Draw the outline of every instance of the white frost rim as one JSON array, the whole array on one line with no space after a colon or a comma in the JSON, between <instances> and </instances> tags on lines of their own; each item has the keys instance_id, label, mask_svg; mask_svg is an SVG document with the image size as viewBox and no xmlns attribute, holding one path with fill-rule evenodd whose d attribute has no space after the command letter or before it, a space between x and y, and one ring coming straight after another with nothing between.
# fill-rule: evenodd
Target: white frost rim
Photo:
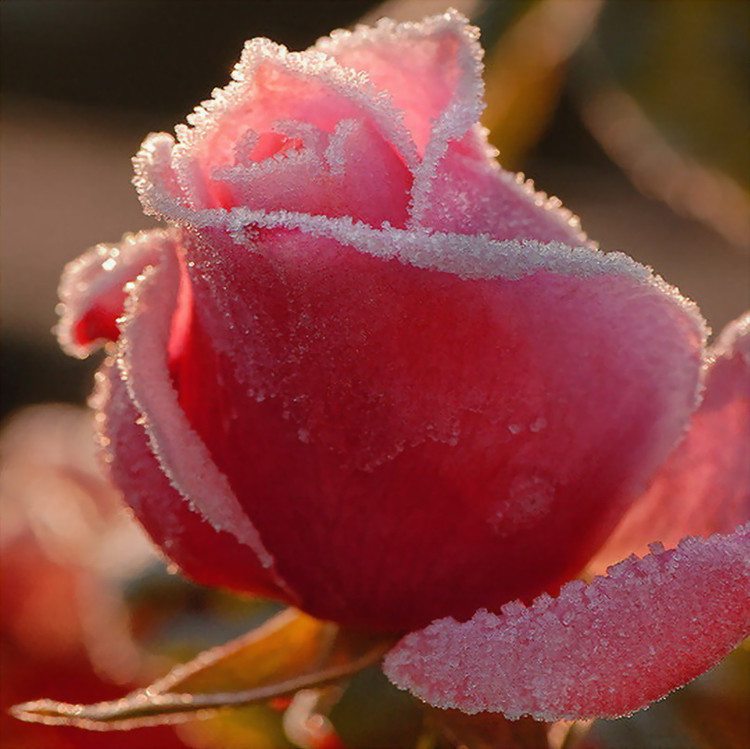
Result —
<instances>
[{"instance_id":1,"label":"white frost rim","mask_svg":"<svg viewBox=\"0 0 750 749\"><path fill-rule=\"evenodd\" d=\"M177 400L177 396L166 371L166 350L179 288L179 276L176 258L170 257L159 265L147 268L134 283L121 324L122 333L117 363L130 395L142 418L152 451L173 487L214 529L230 533L256 553L263 567L271 573L275 583L296 598L274 570L274 559L264 545L257 530L241 507L224 474L218 469L205 445L192 428ZM179 440L172 439L172 434L180 434ZM185 466L187 470L178 470L175 466Z\"/></svg>"},{"instance_id":2,"label":"white frost rim","mask_svg":"<svg viewBox=\"0 0 750 749\"><path fill-rule=\"evenodd\" d=\"M116 243L100 243L88 249L64 267L58 288L59 303L56 309L59 319L53 330L62 349L71 356L83 359L98 348L102 341L93 341L87 344L80 344L75 341L74 328L81 317L102 297L122 290L124 285L140 272L145 266L159 262L161 257L174 247L176 232L171 229L153 229L126 234Z\"/></svg>"}]
</instances>

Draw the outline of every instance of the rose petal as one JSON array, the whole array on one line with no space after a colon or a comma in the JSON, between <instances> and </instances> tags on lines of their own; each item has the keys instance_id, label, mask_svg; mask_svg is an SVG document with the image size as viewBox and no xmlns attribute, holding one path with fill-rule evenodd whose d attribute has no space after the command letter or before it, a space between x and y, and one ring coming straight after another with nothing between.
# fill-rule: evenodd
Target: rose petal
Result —
<instances>
[{"instance_id":1,"label":"rose petal","mask_svg":"<svg viewBox=\"0 0 750 749\"><path fill-rule=\"evenodd\" d=\"M180 496L162 470L150 447L137 410L130 397L114 360L109 358L97 374L97 384L91 405L96 409L100 444L111 479L151 538L171 562L177 565L183 573L201 584L213 586L220 585L242 591L248 591L277 598L285 596L274 583L253 550L225 531L217 531Z\"/></svg>"},{"instance_id":2,"label":"rose petal","mask_svg":"<svg viewBox=\"0 0 750 749\"><path fill-rule=\"evenodd\" d=\"M217 467L200 438L195 434L180 407L170 376L167 357L181 337L180 327L186 323L180 316L189 305L184 296L178 309L178 293L190 293L184 284L180 289L180 276L176 258L167 256L160 265L152 268L139 278L128 302L122 328L118 365L131 397L138 411L152 450L163 471L179 494L217 531L226 531L255 552L264 568L273 576L275 584L285 586L274 574L272 558L264 546L256 530L238 503L226 478Z\"/></svg>"},{"instance_id":3,"label":"rose petal","mask_svg":"<svg viewBox=\"0 0 750 749\"><path fill-rule=\"evenodd\" d=\"M462 15L452 12L414 24L396 24L385 19L374 28L359 27L354 33L340 31L318 42L316 50L294 55L261 39L250 42L235 74L238 79L195 112L192 129L178 127L180 144L165 134L150 135L135 159L136 184L147 211L200 228L206 208L289 210L329 216L351 216L378 227L384 220L398 227L405 225L406 192L411 188L410 224L454 232L485 233L496 239L522 238L578 244L585 240L575 216L499 167L477 121L482 109L481 51L475 30ZM415 137L425 143L422 163L398 157L390 144L404 140L382 124L378 132L371 84L359 76L366 74L380 92L403 109ZM281 135L265 137L284 130L285 143L306 141L288 134L289 125L303 126L331 140L324 160L320 147L281 148ZM357 137L337 138L335 132L352 131ZM330 55L349 68L337 68L326 55ZM400 64L406 52L414 62L408 66ZM392 112L385 119L393 129L396 116ZM328 159L338 152L338 171ZM415 170L413 182L407 164Z\"/></svg>"},{"instance_id":4,"label":"rose petal","mask_svg":"<svg viewBox=\"0 0 750 749\"><path fill-rule=\"evenodd\" d=\"M317 41L315 48L333 57L341 64L365 73L377 89L387 93L397 108L404 113L404 120L420 152L424 153L436 129L444 127L447 113L454 122L464 122L463 131L478 121L482 108L481 60L483 52L478 42L478 30L462 15L454 10L415 23L398 23L386 18L380 20L375 27L359 26L353 31L339 30Z\"/></svg>"},{"instance_id":5,"label":"rose petal","mask_svg":"<svg viewBox=\"0 0 750 749\"><path fill-rule=\"evenodd\" d=\"M710 352L713 359L708 370L702 404L693 416L687 436L666 462L649 489L626 516L598 555L595 566L598 570L632 552L643 553L649 541L658 539L669 548L685 535L707 536L719 532L726 532L750 519L750 312L728 326Z\"/></svg>"},{"instance_id":6,"label":"rose petal","mask_svg":"<svg viewBox=\"0 0 750 749\"><path fill-rule=\"evenodd\" d=\"M438 203L437 212L442 216L446 211L456 216L454 202L469 203L478 197L463 184L451 184L456 169L447 165L448 154L459 141L466 140L475 159L487 165L491 156L483 136L477 134L476 127L485 105L483 99L482 63L483 51L478 41L479 32L461 13L451 10L441 15L427 18L418 23L397 23L384 18L373 28L359 26L354 32L336 31L330 37L319 40L316 46L334 57L342 64L364 72L404 112L405 120L423 158L416 167L410 211L412 225L454 230L452 226L429 223L426 216L433 204ZM448 187L441 196L433 184L439 173L448 178ZM543 239L559 239L568 236L558 232L557 236L539 237ZM403 66L404 56L408 56L410 64ZM482 231L481 227L474 227L471 234ZM468 214L474 210L465 204Z\"/></svg>"},{"instance_id":7,"label":"rose petal","mask_svg":"<svg viewBox=\"0 0 750 749\"><path fill-rule=\"evenodd\" d=\"M242 56L232 74L233 80L223 89L215 89L212 98L201 105L187 118L190 126L182 125L176 128L178 142L164 133L149 136L134 160L136 171L135 183L147 213L164 214L164 205L174 201L192 208L231 207L233 193L212 177L216 169L236 166L244 160L263 162L265 156L279 155L280 142L269 149L258 149L257 139L275 132L279 122L293 122L331 134L342 120L358 120L372 128L375 138L396 150L386 158L403 160L408 167L415 161L413 144L397 113L385 98L379 96L365 76L340 66L331 58L317 51L295 53L266 39L252 39L246 43ZM369 186L371 195L391 188L387 183ZM316 186L304 181L296 187L305 194ZM296 198L286 208L302 207Z\"/></svg>"},{"instance_id":8,"label":"rose petal","mask_svg":"<svg viewBox=\"0 0 750 749\"><path fill-rule=\"evenodd\" d=\"M544 242L556 241L576 246L587 242L577 217L564 207L559 199L536 192L530 180L525 181L522 175L504 171L487 148L482 133L472 132L460 142L451 143L435 168L434 176L419 199L421 205L413 215L418 216L420 225L444 231L471 234L486 234L496 240L531 239Z\"/></svg>"},{"instance_id":9,"label":"rose petal","mask_svg":"<svg viewBox=\"0 0 750 749\"><path fill-rule=\"evenodd\" d=\"M175 245L175 232L166 230L151 230L126 235L117 244L99 244L89 249L76 259L66 265L59 287L60 304L58 308L60 318L56 331L61 346L68 354L84 358L106 340L115 341L119 336L116 320L122 314L127 294L124 288L126 284L136 278L146 266L158 263L164 253L173 253Z\"/></svg>"},{"instance_id":10,"label":"rose petal","mask_svg":"<svg viewBox=\"0 0 750 749\"><path fill-rule=\"evenodd\" d=\"M432 705L474 713L482 711L502 712L512 720L526 714L544 721L598 717L617 717L639 710L709 669L750 633L750 524L727 536L713 535L708 541L685 539L677 549L623 561L587 586L577 581L564 586L556 600L542 595L529 609L518 603L508 604L499 616L481 610L466 624L445 618L407 636L385 658L385 672L396 685L409 690Z\"/></svg>"},{"instance_id":11,"label":"rose petal","mask_svg":"<svg viewBox=\"0 0 750 749\"><path fill-rule=\"evenodd\" d=\"M223 184L229 204L272 211L290 209L334 217L350 215L377 227L385 221L401 227L406 223L409 191L412 179L406 166L390 145L381 138L368 123L358 120L341 120L330 137L324 136L317 149L312 145L279 157L215 169L212 180Z\"/></svg>"},{"instance_id":12,"label":"rose petal","mask_svg":"<svg viewBox=\"0 0 750 749\"><path fill-rule=\"evenodd\" d=\"M521 595L531 595L579 570L672 448L695 405L703 330L688 305L631 260L586 249L531 243L494 243L478 238L367 228L350 222L285 214L259 215L245 228L251 238L246 246L231 242L223 229L208 246L192 239L187 255L195 302L194 324L178 366L181 404L277 561L280 574L308 597L304 607L320 616L396 629L447 613L465 613ZM529 544L541 550L530 561Z\"/></svg>"}]
</instances>

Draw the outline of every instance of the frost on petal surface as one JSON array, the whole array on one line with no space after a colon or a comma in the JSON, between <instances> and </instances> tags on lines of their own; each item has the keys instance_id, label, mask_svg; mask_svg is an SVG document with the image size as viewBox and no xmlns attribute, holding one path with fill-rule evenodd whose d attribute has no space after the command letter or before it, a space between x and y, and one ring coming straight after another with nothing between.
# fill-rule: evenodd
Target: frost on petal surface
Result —
<instances>
[{"instance_id":1,"label":"frost on petal surface","mask_svg":"<svg viewBox=\"0 0 750 749\"><path fill-rule=\"evenodd\" d=\"M353 216L376 227L386 221L398 227L406 221L411 174L396 152L368 123L358 119L346 119L339 122L330 135L320 132L299 138L299 146L259 161L251 161L217 168L212 171L213 184L221 185L227 206L244 206L266 210L294 209L308 213L332 216ZM275 125L278 130L295 131L293 122Z\"/></svg>"},{"instance_id":2,"label":"frost on petal surface","mask_svg":"<svg viewBox=\"0 0 750 749\"><path fill-rule=\"evenodd\" d=\"M365 73L377 89L388 94L396 107L404 113L404 120L422 154L432 136L434 126L451 106L466 110L471 124L477 121L480 111L482 50L478 43L478 30L468 24L467 19L453 10L444 14L428 18L418 23L396 23L389 19L381 19L375 27L358 26L353 32L338 30L317 42L316 48L330 55L343 65Z\"/></svg>"},{"instance_id":3,"label":"frost on petal surface","mask_svg":"<svg viewBox=\"0 0 750 749\"><path fill-rule=\"evenodd\" d=\"M703 333L686 305L667 293L642 267L588 250L530 244L510 249L459 237L380 232L348 225L350 241L361 241L361 248L330 238L345 224L301 219L300 229L248 225L241 245L219 230L210 245L192 236L186 256L194 301L187 344L175 367L180 404L272 554L285 581L305 595L304 608L323 617L395 630L416 626L446 613L469 615L481 605L493 605L555 585L581 567L669 451L694 408ZM468 274L480 271L490 276L469 278L429 268L432 261Z\"/></svg>"},{"instance_id":4,"label":"frost on petal surface","mask_svg":"<svg viewBox=\"0 0 750 749\"><path fill-rule=\"evenodd\" d=\"M138 411L129 395L115 362L109 359L97 375L97 386L91 405L96 408L100 447L111 479L141 524L169 561L177 565L184 574L205 585L214 585L283 598L283 594L273 582L256 555L248 546L241 544L229 533L216 530L190 507L170 483L152 451Z\"/></svg>"},{"instance_id":5,"label":"frost on petal surface","mask_svg":"<svg viewBox=\"0 0 750 749\"><path fill-rule=\"evenodd\" d=\"M374 85L386 93L404 114L405 121L424 158L416 170L416 181L413 189L412 220L419 225L445 231L476 234L484 233L496 239L531 239L579 244L584 239L577 218L560 207L559 201L534 192L534 187L497 166L494 151L487 145L485 132L476 125L483 108L482 50L478 42L478 32L461 14L452 11L417 23L399 24L384 18L374 27L359 26L353 32L337 31L317 43L316 47L331 55L342 64L366 73ZM402 64L406 54L410 65Z\"/></svg>"},{"instance_id":6,"label":"frost on petal surface","mask_svg":"<svg viewBox=\"0 0 750 749\"><path fill-rule=\"evenodd\" d=\"M557 241L576 246L586 241L577 217L563 207L559 199L536 192L532 183L517 175L503 170L483 146L484 135L476 129L459 142L452 143L435 168L433 177L424 188L424 195L418 198L423 205L419 219L421 225L443 231L471 234L485 234L497 240L530 239L545 242Z\"/></svg>"},{"instance_id":7,"label":"frost on petal surface","mask_svg":"<svg viewBox=\"0 0 750 749\"><path fill-rule=\"evenodd\" d=\"M693 416L686 436L660 470L647 492L638 500L597 556L596 565L601 567L632 552L643 553L648 543L657 539L669 548L685 535L707 536L717 532L726 532L750 519L750 312L729 325L709 352L711 356L702 403Z\"/></svg>"},{"instance_id":8,"label":"frost on petal surface","mask_svg":"<svg viewBox=\"0 0 750 749\"><path fill-rule=\"evenodd\" d=\"M130 395L139 413L153 453L173 486L191 507L217 531L226 531L255 552L264 568L273 574L273 560L260 539L256 530L239 505L226 478L215 464L201 439L191 428L188 420L180 407L168 362L183 343L183 329L188 323L186 316L189 312L189 287L181 283L177 258L173 257L139 277L127 305L127 316L123 324L118 365Z\"/></svg>"},{"instance_id":9,"label":"frost on petal surface","mask_svg":"<svg viewBox=\"0 0 750 749\"><path fill-rule=\"evenodd\" d=\"M62 276L59 289L60 303L60 319L56 331L61 345L67 352L77 356L85 356L105 341L118 340L119 332L116 321L123 311L127 295L125 285L134 279L149 265L158 264L165 253L175 253L176 232L169 230L151 230L126 235L117 244L98 244L67 265Z\"/></svg>"},{"instance_id":10,"label":"frost on petal surface","mask_svg":"<svg viewBox=\"0 0 750 749\"><path fill-rule=\"evenodd\" d=\"M338 65L333 59L317 51L290 52L266 39L249 40L226 88L217 90L188 117L188 124L176 127L177 140L166 134L149 135L135 159L136 184L147 211L169 215L169 203L193 209L226 209L241 205L268 210L283 208L328 215L350 215L378 226L384 219L397 226L404 222L411 184L410 166L414 159L412 139L386 98L379 96L364 75Z\"/></svg>"},{"instance_id":11,"label":"frost on petal surface","mask_svg":"<svg viewBox=\"0 0 750 749\"><path fill-rule=\"evenodd\" d=\"M541 595L529 608L517 603L507 604L498 615L479 610L467 623L444 619L406 637L386 656L385 671L393 682L436 706L457 708L470 713L485 711L502 712L512 720L526 714L542 720L622 716L642 708L699 675L719 661L750 632L750 526L746 525L727 535L716 535L705 541L689 537L673 550L657 549L642 559L632 557L609 569L608 575L586 585L578 581L565 585L556 599Z\"/></svg>"}]
</instances>

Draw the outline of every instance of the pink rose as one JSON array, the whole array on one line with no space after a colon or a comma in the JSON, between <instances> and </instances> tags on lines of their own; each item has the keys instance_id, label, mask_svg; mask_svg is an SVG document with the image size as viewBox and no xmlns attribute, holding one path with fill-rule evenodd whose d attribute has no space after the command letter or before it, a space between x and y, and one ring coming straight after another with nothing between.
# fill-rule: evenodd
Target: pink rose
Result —
<instances>
[{"instance_id":1,"label":"pink rose","mask_svg":"<svg viewBox=\"0 0 750 749\"><path fill-rule=\"evenodd\" d=\"M750 617L748 554L748 464L742 460L749 428L750 317L738 322L706 353L704 323L696 307L652 272L620 253L604 254L585 239L571 214L498 165L478 120L482 108L481 51L475 30L457 13L420 22L336 32L304 53L293 53L265 39L249 40L232 78L170 135L151 134L135 158L136 187L147 212L166 218L172 228L127 237L117 246L99 246L68 267L62 285L61 341L72 353L85 354L103 340L118 340L98 377L96 400L105 455L128 504L166 556L197 581L268 595L344 625L408 634L385 659L390 679L436 705L549 719L623 714L643 706L713 665L747 634ZM589 585L570 579L594 563L662 539L671 547L683 536L718 534L623 562Z\"/></svg>"}]
</instances>

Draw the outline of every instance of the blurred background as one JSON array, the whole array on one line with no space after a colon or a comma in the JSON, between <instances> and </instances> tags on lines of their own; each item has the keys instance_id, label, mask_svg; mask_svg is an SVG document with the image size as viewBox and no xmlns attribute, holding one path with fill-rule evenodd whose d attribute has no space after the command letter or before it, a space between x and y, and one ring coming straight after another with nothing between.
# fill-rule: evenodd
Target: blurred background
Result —
<instances>
[{"instance_id":1,"label":"blurred background","mask_svg":"<svg viewBox=\"0 0 750 749\"><path fill-rule=\"evenodd\" d=\"M56 288L62 266L90 245L154 224L142 214L131 183L131 159L147 131L168 130L227 77L246 38L263 35L300 50L331 29L386 15L405 20L444 10L450 0L341 0L155 1L3 0L0 223L2 252L2 510L2 706L44 695L76 701L111 698L176 661L240 632L271 612L267 605L200 589L169 574L119 507L94 462L90 419L82 409L98 359L77 362L62 355L49 331L55 322ZM750 4L737 0L452 0L481 28L486 54L487 109L484 118L505 167L532 175L538 188L561 198L605 250L622 250L650 266L698 303L715 332L750 306ZM744 653L690 689L635 718L589 732L589 747L741 747L747 696L733 687L748 658ZM278 713L248 713L232 728L153 729L109 736L29 726L0 717L0 743L10 749L38 747L286 747ZM419 720L373 675L362 691L392 717L398 713L416 738ZM337 718L349 746L417 746L363 733L341 709ZM69 404L20 411L26 405L51 402Z\"/></svg>"}]
</instances>

